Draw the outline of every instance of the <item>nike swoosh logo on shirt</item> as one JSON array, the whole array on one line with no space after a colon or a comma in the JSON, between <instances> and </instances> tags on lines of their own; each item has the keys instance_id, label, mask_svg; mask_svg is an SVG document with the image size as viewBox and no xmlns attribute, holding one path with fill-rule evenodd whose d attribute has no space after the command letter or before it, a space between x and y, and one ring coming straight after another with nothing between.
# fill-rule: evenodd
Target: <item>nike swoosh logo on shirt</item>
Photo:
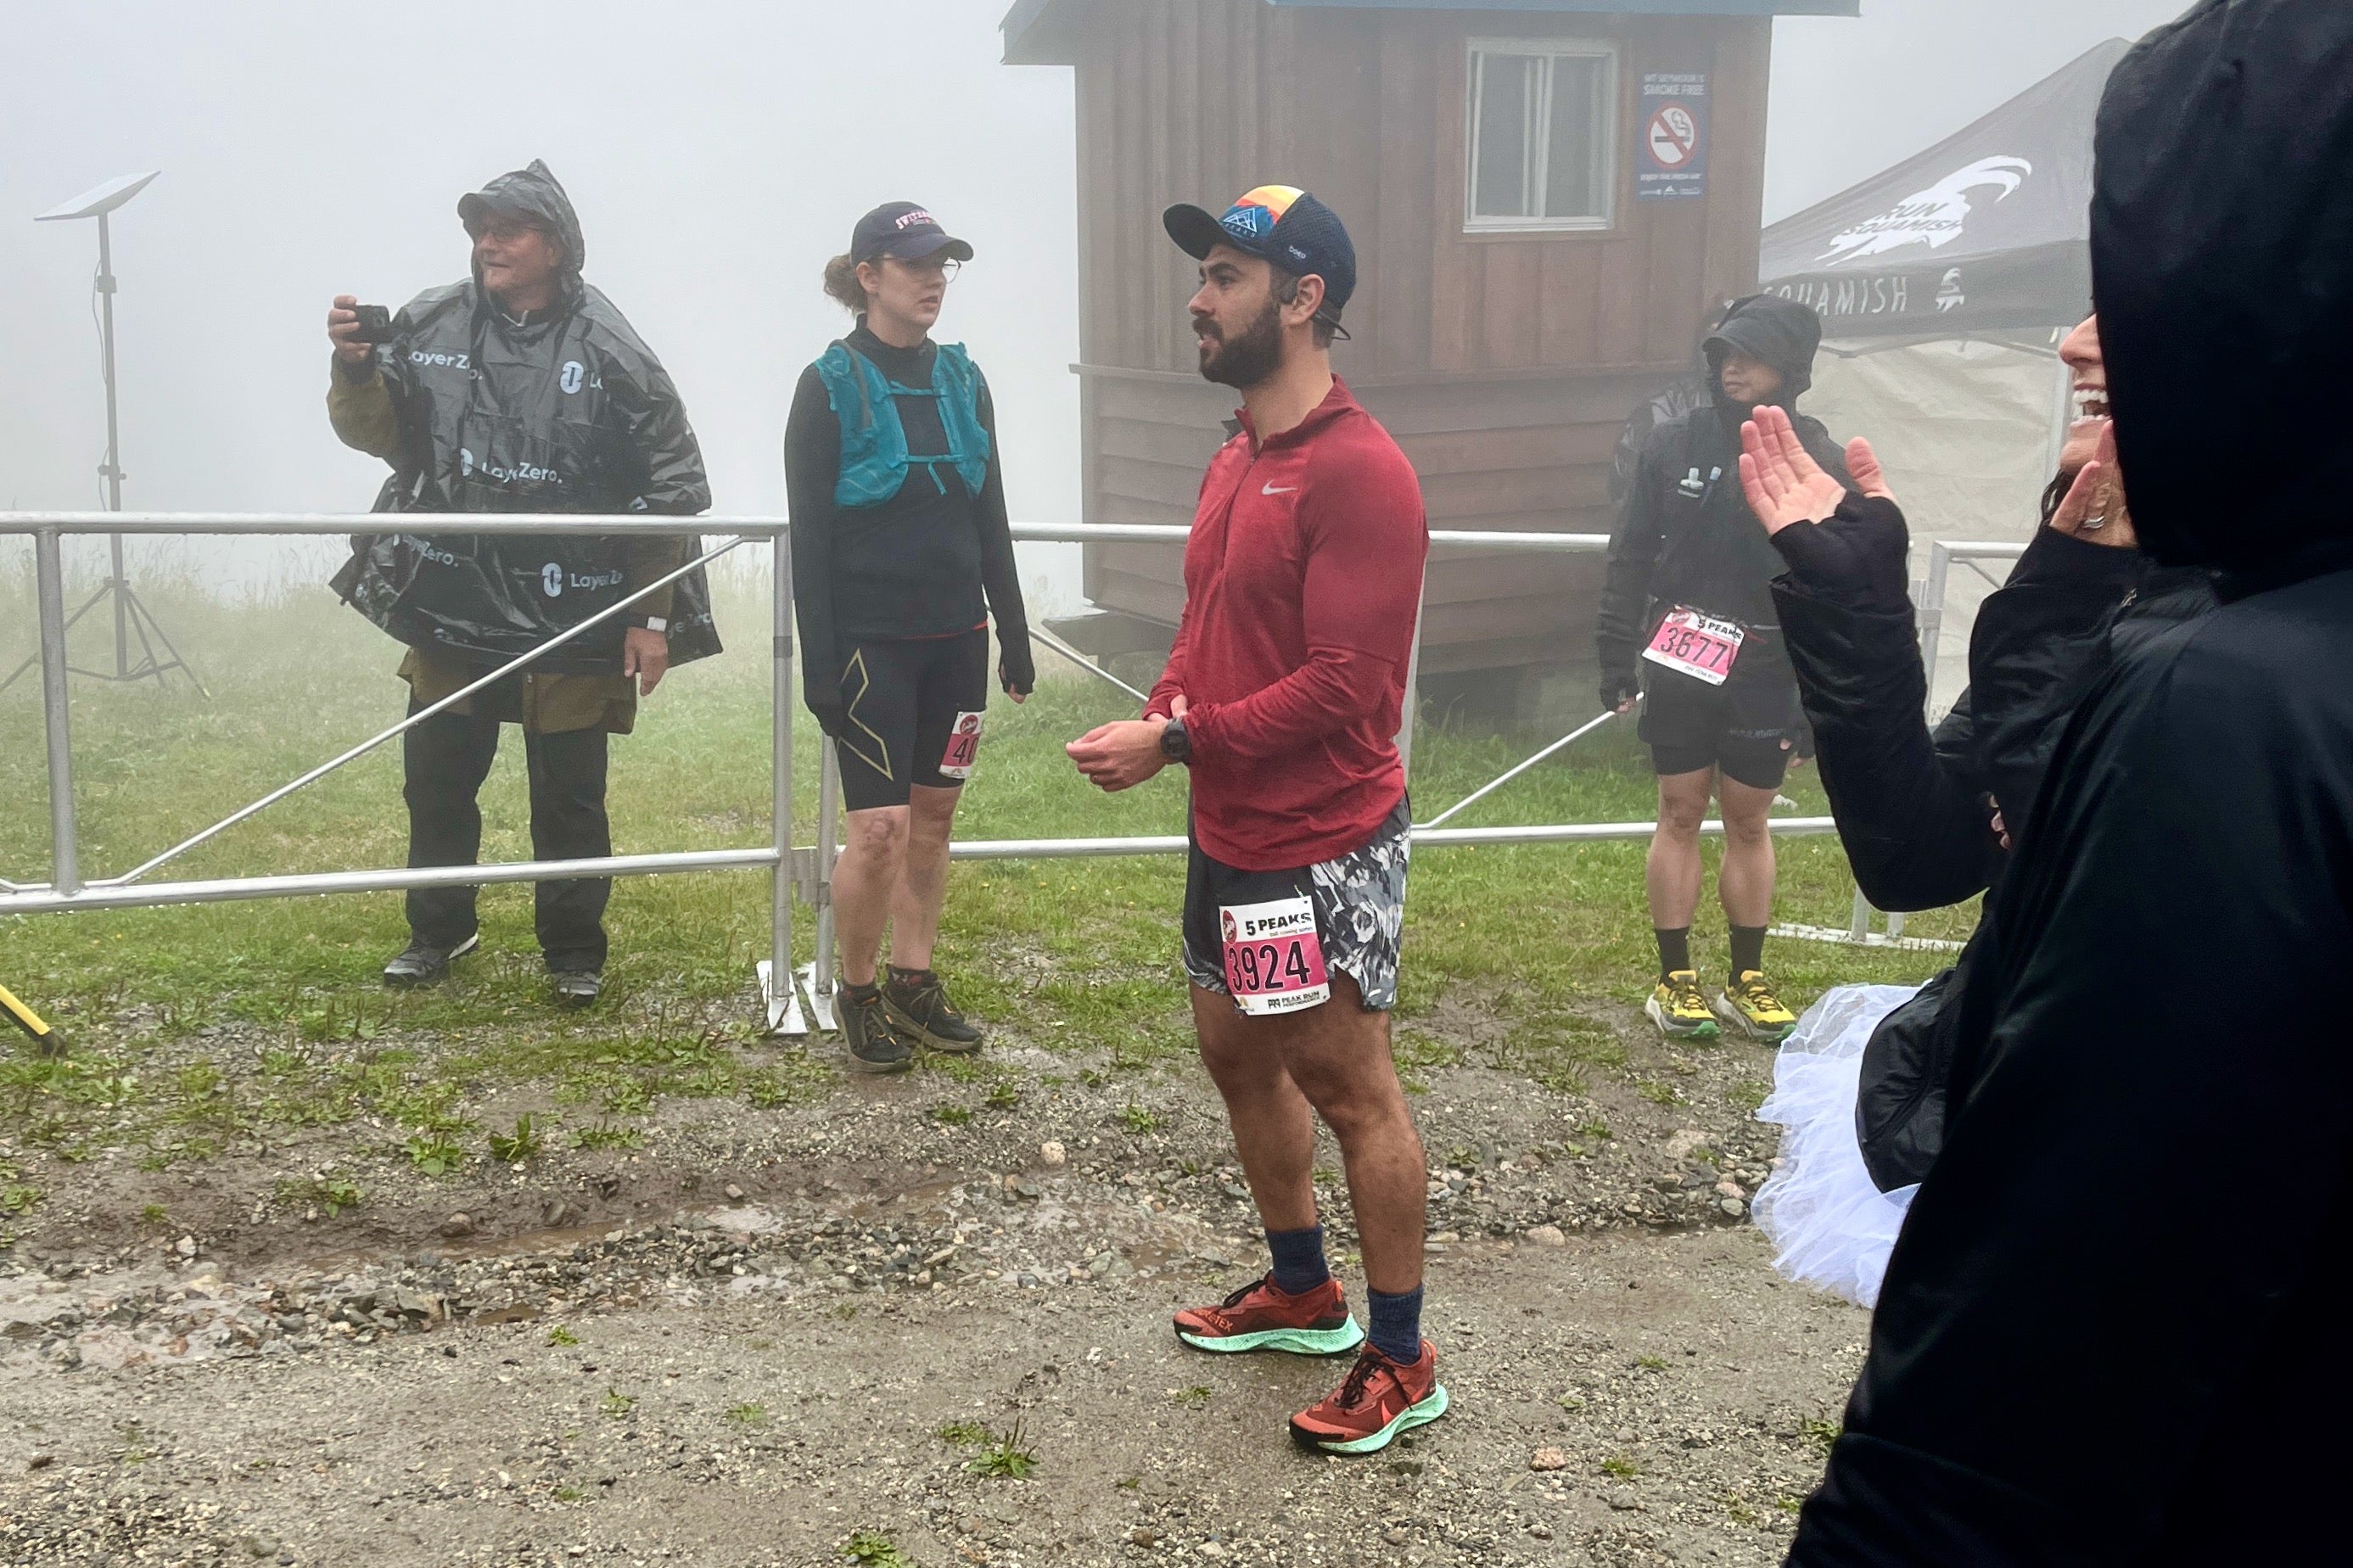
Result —
<instances>
[{"instance_id":1,"label":"nike swoosh logo on shirt","mask_svg":"<svg viewBox=\"0 0 2353 1568\"><path fill-rule=\"evenodd\" d=\"M1275 487L1271 484L1267 484L1262 489L1262 496L1272 496L1287 493L1295 493L1300 487Z\"/></svg>"}]
</instances>

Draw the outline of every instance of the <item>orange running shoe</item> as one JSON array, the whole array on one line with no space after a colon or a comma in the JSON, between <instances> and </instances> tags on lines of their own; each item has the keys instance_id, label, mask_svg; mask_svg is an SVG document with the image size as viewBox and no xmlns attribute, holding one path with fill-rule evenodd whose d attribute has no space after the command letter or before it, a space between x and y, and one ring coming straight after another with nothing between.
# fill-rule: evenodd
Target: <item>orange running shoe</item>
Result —
<instances>
[{"instance_id":1,"label":"orange running shoe","mask_svg":"<svg viewBox=\"0 0 2353 1568\"><path fill-rule=\"evenodd\" d=\"M1435 1346L1424 1339L1419 1360L1409 1366L1396 1363L1367 1343L1349 1375L1331 1397L1292 1418L1289 1428L1298 1445L1320 1452L1339 1455L1366 1455L1382 1450L1401 1433L1434 1421L1446 1413L1450 1403L1446 1389L1435 1380Z\"/></svg>"},{"instance_id":2,"label":"orange running shoe","mask_svg":"<svg viewBox=\"0 0 2353 1568\"><path fill-rule=\"evenodd\" d=\"M1289 1295L1274 1286L1271 1274L1227 1296L1218 1306L1187 1310L1176 1315L1174 1321L1178 1339L1195 1349L1228 1354L1265 1350L1319 1356L1344 1354L1362 1342L1366 1335L1347 1309L1340 1281L1334 1278L1302 1294Z\"/></svg>"}]
</instances>

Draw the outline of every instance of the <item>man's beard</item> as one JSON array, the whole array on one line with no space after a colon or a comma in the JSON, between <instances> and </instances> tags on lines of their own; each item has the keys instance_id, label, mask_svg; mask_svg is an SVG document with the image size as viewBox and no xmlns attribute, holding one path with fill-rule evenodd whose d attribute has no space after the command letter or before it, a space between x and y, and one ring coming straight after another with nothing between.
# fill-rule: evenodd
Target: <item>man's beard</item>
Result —
<instances>
[{"instance_id":1,"label":"man's beard","mask_svg":"<svg viewBox=\"0 0 2353 1568\"><path fill-rule=\"evenodd\" d=\"M1270 381L1281 367L1282 353L1281 307L1271 300L1261 315L1238 336L1211 341L1212 348L1202 353L1201 373L1207 380L1245 391Z\"/></svg>"}]
</instances>

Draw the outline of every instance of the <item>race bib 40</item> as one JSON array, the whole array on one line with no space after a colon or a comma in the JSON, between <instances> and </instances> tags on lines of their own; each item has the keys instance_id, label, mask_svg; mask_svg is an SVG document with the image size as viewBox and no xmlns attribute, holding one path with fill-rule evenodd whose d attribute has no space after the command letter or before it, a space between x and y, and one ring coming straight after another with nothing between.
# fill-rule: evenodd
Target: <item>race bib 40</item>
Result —
<instances>
[{"instance_id":1,"label":"race bib 40","mask_svg":"<svg viewBox=\"0 0 2353 1568\"><path fill-rule=\"evenodd\" d=\"M943 776L956 781L967 781L975 770L983 730L984 715L976 712L959 712L938 770Z\"/></svg>"}]
</instances>

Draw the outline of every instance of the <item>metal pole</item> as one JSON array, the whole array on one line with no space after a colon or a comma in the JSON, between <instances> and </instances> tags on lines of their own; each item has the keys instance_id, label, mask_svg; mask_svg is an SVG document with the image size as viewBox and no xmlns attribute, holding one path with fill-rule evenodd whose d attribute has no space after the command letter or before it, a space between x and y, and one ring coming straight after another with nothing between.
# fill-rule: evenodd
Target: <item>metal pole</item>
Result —
<instances>
[{"instance_id":1,"label":"metal pole","mask_svg":"<svg viewBox=\"0 0 2353 1568\"><path fill-rule=\"evenodd\" d=\"M833 871L838 856L840 779L835 743L829 737L822 744L823 761L819 789L818 838L815 852L818 879L818 892L814 960L805 972L811 1007L819 1028L829 1032L837 1026L834 1001L836 922L832 896Z\"/></svg>"},{"instance_id":2,"label":"metal pole","mask_svg":"<svg viewBox=\"0 0 2353 1568\"><path fill-rule=\"evenodd\" d=\"M1427 612L1427 568L1418 595L1416 620L1407 674L1401 723L1397 741L1402 771L1409 777L1419 702L1419 681L1422 646L1423 625Z\"/></svg>"},{"instance_id":3,"label":"metal pole","mask_svg":"<svg viewBox=\"0 0 2353 1568\"><path fill-rule=\"evenodd\" d=\"M1604 712L1508 771L1424 825L1434 828L1583 737L1604 725L1618 715L1614 709Z\"/></svg>"},{"instance_id":4,"label":"metal pole","mask_svg":"<svg viewBox=\"0 0 2353 1568\"><path fill-rule=\"evenodd\" d=\"M56 530L44 530L36 534L37 574L48 780L52 826L52 888L67 897L81 891L70 749L70 733L60 542Z\"/></svg>"},{"instance_id":5,"label":"metal pole","mask_svg":"<svg viewBox=\"0 0 2353 1568\"><path fill-rule=\"evenodd\" d=\"M100 253L99 274L95 286L100 301L102 376L106 405L107 451L101 472L107 483L107 510L118 513L121 509L121 480L113 300L117 282L111 272L110 214L100 213L98 218ZM128 679L128 603L126 599L121 536L118 533L110 535L116 658L115 679Z\"/></svg>"},{"instance_id":6,"label":"metal pole","mask_svg":"<svg viewBox=\"0 0 2353 1568\"><path fill-rule=\"evenodd\" d=\"M1941 626L1944 616L1953 552L1945 541L1931 541L1928 574L1918 612L1928 715L1933 722L1936 709L1936 697L1941 642Z\"/></svg>"},{"instance_id":7,"label":"metal pole","mask_svg":"<svg viewBox=\"0 0 2353 1568\"><path fill-rule=\"evenodd\" d=\"M772 833L778 858L772 878L771 900L772 925L771 952L763 974L768 1030L773 1036L807 1034L792 966L793 787L794 653L789 542L781 532L772 540Z\"/></svg>"}]
</instances>

